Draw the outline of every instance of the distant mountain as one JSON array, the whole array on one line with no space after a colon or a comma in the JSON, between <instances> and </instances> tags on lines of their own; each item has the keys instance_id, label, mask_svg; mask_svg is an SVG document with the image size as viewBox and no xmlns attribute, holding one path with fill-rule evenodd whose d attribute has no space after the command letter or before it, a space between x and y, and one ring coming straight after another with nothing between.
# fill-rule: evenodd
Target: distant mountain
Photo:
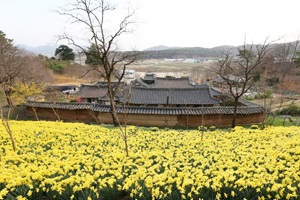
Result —
<instances>
[{"instance_id":1,"label":"distant mountain","mask_svg":"<svg viewBox=\"0 0 300 200\"><path fill-rule=\"evenodd\" d=\"M234 55L238 55L238 48L242 48L242 46L233 46L227 45L219 46L211 48L195 47L169 47L164 45L154 46L155 47L148 48L143 51L140 56L141 59L183 59L192 58L196 59L203 58L213 58L211 57L217 58L222 57L222 51L230 50ZM41 54L50 57L54 56L56 48L60 45L47 45L34 47L26 45L17 45L17 46L35 54ZM280 43L270 44L269 48L272 49L276 48ZM294 45L297 41L293 42L287 43L282 43L279 45ZM73 49L75 52L77 51Z\"/></svg>"},{"instance_id":2,"label":"distant mountain","mask_svg":"<svg viewBox=\"0 0 300 200\"><path fill-rule=\"evenodd\" d=\"M221 50L223 46L211 48L193 47L173 47L159 46L155 46L157 47L152 47L145 50L144 50L142 56L141 54L141 59L165 59L163 58L172 59L180 59L178 58L184 59L189 58L193 58L198 59L196 58L213 57L220 57L221 55L220 48ZM224 46L224 48L229 48L228 46ZM157 50L157 49L161 49L162 50Z\"/></svg>"},{"instance_id":3,"label":"distant mountain","mask_svg":"<svg viewBox=\"0 0 300 200\"><path fill-rule=\"evenodd\" d=\"M59 46L57 45L46 45L34 47L28 45L20 44L22 45L17 45L19 48L24 49L32 53L36 54L40 54L50 57L54 56L56 48Z\"/></svg>"},{"instance_id":4,"label":"distant mountain","mask_svg":"<svg viewBox=\"0 0 300 200\"><path fill-rule=\"evenodd\" d=\"M160 46L156 46L145 49L144 51L159 51L164 50L175 49L179 49L182 47L170 47L163 45L158 45Z\"/></svg>"}]
</instances>

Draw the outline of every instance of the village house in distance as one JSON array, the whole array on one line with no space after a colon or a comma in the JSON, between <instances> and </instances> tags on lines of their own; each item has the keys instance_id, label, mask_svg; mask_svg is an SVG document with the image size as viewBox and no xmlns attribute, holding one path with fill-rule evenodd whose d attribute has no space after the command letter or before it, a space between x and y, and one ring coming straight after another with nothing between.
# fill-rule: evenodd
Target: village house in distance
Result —
<instances>
[{"instance_id":1,"label":"village house in distance","mask_svg":"<svg viewBox=\"0 0 300 200\"><path fill-rule=\"evenodd\" d=\"M233 106L225 106L223 101L229 97L225 95L207 84L200 84L192 83L189 78L161 78L152 73L146 73L144 77L135 79L128 84L123 83L119 89L115 99L117 106L116 111L121 124L125 123L129 125L167 127L185 127L212 126L230 126L233 115ZM45 119L56 120L58 115L62 121L71 121L91 123L112 123L112 119L110 113L109 98L107 94L107 82L97 82L93 84L81 84L78 93L81 102L73 103L27 102L26 115L33 118L36 113L40 119ZM259 123L263 121L265 117L265 111L263 107L244 100L240 100L237 110L236 125Z\"/></svg>"}]
</instances>

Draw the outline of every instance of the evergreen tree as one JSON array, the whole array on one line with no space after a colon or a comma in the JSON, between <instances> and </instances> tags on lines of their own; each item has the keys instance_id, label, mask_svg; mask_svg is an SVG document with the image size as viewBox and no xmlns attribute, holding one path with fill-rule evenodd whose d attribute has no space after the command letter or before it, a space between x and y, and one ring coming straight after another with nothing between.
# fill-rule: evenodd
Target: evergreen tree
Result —
<instances>
[{"instance_id":1,"label":"evergreen tree","mask_svg":"<svg viewBox=\"0 0 300 200\"><path fill-rule=\"evenodd\" d=\"M56 57L58 55L61 60L66 60L70 61L75 59L75 52L74 54L73 49L70 48L66 45L61 45L56 49L55 54Z\"/></svg>"},{"instance_id":2,"label":"evergreen tree","mask_svg":"<svg viewBox=\"0 0 300 200\"><path fill-rule=\"evenodd\" d=\"M87 56L86 63L86 64L90 64L91 65L96 66L101 64L101 62L98 57L97 55L98 55L97 49L95 44L92 44L86 53L86 58Z\"/></svg>"}]
</instances>

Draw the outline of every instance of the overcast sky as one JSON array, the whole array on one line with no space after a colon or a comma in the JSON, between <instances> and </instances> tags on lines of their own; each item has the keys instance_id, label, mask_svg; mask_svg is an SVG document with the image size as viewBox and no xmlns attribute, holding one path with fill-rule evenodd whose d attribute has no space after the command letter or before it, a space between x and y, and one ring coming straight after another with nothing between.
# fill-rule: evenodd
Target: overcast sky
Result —
<instances>
[{"instance_id":1,"label":"overcast sky","mask_svg":"<svg viewBox=\"0 0 300 200\"><path fill-rule=\"evenodd\" d=\"M204 0L110 0L120 8L129 2L131 6L136 9L136 23L135 31L131 36L119 41L123 49L129 49L134 48L140 50L159 45L186 47L213 47L223 45L238 45L243 44L245 35L248 43L261 43L267 36L274 40L283 37L282 41L292 41L297 39L300 34L300 22L299 14L300 0ZM65 24L65 18L53 11L66 4L67 0L0 0L0 30L4 31L8 37L14 40L15 44L24 44L32 46L46 45L55 43L58 35L71 30L71 24ZM118 9L114 12L118 13Z\"/></svg>"}]
</instances>

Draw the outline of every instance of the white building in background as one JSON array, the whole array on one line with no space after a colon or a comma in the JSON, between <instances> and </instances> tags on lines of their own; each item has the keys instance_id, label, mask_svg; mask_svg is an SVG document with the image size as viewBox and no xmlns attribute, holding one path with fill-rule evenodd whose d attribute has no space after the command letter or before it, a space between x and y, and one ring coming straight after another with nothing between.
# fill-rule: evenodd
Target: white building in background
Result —
<instances>
[{"instance_id":1,"label":"white building in background","mask_svg":"<svg viewBox=\"0 0 300 200\"><path fill-rule=\"evenodd\" d=\"M126 69L125 71L124 78L125 79L135 79L135 70Z\"/></svg>"},{"instance_id":2,"label":"white building in background","mask_svg":"<svg viewBox=\"0 0 300 200\"><path fill-rule=\"evenodd\" d=\"M85 63L87 58L85 53L77 53L79 54L75 54L75 58L73 62L75 64L86 65L86 63Z\"/></svg>"},{"instance_id":3,"label":"white building in background","mask_svg":"<svg viewBox=\"0 0 300 200\"><path fill-rule=\"evenodd\" d=\"M187 63L198 63L201 61L194 59L186 59L182 62Z\"/></svg>"},{"instance_id":4,"label":"white building in background","mask_svg":"<svg viewBox=\"0 0 300 200\"><path fill-rule=\"evenodd\" d=\"M135 70L127 69L126 69L124 73L123 80L125 82L128 84L129 83L136 78L136 74ZM124 72L121 70L119 70L119 76Z\"/></svg>"}]
</instances>

